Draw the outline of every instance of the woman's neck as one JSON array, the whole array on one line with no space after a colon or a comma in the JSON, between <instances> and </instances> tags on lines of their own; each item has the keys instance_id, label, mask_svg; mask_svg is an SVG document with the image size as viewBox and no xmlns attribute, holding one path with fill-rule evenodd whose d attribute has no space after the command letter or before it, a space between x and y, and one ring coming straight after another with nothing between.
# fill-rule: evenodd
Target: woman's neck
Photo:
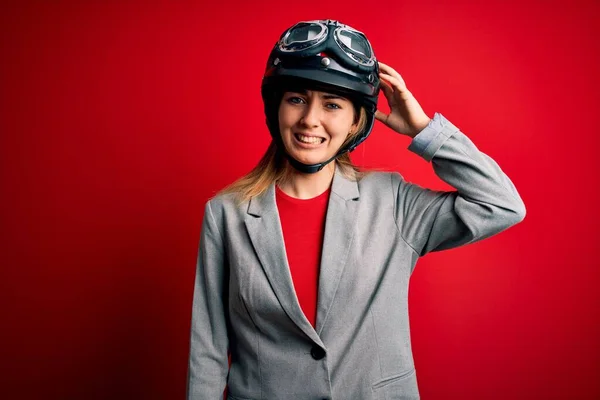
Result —
<instances>
[{"instance_id":1,"label":"woman's neck","mask_svg":"<svg viewBox=\"0 0 600 400\"><path fill-rule=\"evenodd\" d=\"M321 170L312 174L307 174L299 172L289 165L288 166L291 170L286 180L282 182L278 183L278 187L286 194L292 197L302 199L308 199L316 197L326 191L331 185L335 171L335 161L328 164Z\"/></svg>"}]
</instances>

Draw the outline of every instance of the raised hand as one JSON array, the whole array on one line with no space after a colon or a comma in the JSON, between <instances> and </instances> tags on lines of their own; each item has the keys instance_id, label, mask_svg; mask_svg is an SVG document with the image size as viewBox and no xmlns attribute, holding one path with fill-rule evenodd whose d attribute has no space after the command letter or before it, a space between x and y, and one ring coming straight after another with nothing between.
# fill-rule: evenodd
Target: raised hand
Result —
<instances>
[{"instance_id":1,"label":"raised hand","mask_svg":"<svg viewBox=\"0 0 600 400\"><path fill-rule=\"evenodd\" d=\"M400 74L388 65L379 62L381 83L381 88L390 108L390 113L386 114L377 110L374 117L390 128L399 133L412 137L416 136L419 132L425 128L431 119L427 116L418 102L407 88L405 83Z\"/></svg>"}]
</instances>

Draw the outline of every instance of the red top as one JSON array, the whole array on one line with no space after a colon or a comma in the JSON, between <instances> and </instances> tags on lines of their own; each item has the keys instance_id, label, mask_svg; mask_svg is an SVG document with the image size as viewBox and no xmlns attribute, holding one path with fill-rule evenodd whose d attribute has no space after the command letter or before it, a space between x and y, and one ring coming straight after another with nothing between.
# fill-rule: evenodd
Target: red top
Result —
<instances>
[{"instance_id":1,"label":"red top","mask_svg":"<svg viewBox=\"0 0 600 400\"><path fill-rule=\"evenodd\" d=\"M315 327L316 317L319 271L324 233L325 221L330 189L318 196L311 199L297 199L286 194L276 186L276 200L283 233L288 262L294 286L299 303L308 320Z\"/></svg>"}]
</instances>

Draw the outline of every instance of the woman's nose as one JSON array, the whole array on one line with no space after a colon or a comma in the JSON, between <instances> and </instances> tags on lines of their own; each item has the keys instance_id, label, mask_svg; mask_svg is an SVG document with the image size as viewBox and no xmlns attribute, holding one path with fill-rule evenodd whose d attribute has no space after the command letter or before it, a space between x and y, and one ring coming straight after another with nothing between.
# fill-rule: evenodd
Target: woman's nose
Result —
<instances>
[{"instance_id":1,"label":"woman's nose","mask_svg":"<svg viewBox=\"0 0 600 400\"><path fill-rule=\"evenodd\" d=\"M309 127L314 127L320 124L321 115L321 111L319 105L314 101L310 101L305 109L305 111L301 118L300 123Z\"/></svg>"}]
</instances>

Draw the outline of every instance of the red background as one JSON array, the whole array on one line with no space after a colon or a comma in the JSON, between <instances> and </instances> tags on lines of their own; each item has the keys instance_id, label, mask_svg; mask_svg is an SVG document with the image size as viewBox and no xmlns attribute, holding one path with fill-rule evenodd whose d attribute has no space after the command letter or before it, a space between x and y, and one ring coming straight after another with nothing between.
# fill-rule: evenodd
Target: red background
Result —
<instances>
[{"instance_id":1,"label":"red background","mask_svg":"<svg viewBox=\"0 0 600 400\"><path fill-rule=\"evenodd\" d=\"M410 286L410 313L415 360L422 399L600 399L598 216L598 140L600 6L598 2L500 1L474 2L428 1L380 2L261 2L259 6L230 1L169 4L156 2L3 3L0 15L0 102L1 262L0 397L4 399L176 399L185 394L191 306L196 253L204 204L208 197L255 165L270 140L264 122L259 86L267 54L282 30L300 19L335 18L367 33L380 60L396 68L430 117L439 111L466 133L482 151L493 157L514 182L526 204L528 214L522 223L495 237L465 247L428 255L419 261ZM407 150L409 140L378 123L370 138L351 155L359 165L400 171L407 179L434 189L451 189L434 175L431 165Z\"/></svg>"}]
</instances>

